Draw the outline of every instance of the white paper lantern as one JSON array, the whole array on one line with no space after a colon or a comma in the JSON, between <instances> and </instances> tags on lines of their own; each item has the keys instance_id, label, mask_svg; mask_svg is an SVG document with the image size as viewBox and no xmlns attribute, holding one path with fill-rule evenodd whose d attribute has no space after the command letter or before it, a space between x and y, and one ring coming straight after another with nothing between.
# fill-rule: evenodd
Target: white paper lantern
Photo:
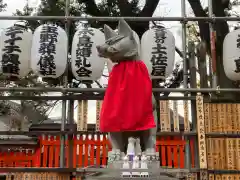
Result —
<instances>
[{"instance_id":1,"label":"white paper lantern","mask_svg":"<svg viewBox=\"0 0 240 180\"><path fill-rule=\"evenodd\" d=\"M152 79L164 79L168 77L173 71L174 67L175 55L175 39L172 33L166 29L154 28L150 29L143 34L141 41L141 57L143 61L144 61L148 69L150 74L152 77Z\"/></svg>"},{"instance_id":2,"label":"white paper lantern","mask_svg":"<svg viewBox=\"0 0 240 180\"><path fill-rule=\"evenodd\" d=\"M1 54L0 59L0 72L5 76L7 76L13 78L20 78L26 76L30 71L31 70L30 65L31 51L30 51L32 43L32 33L30 30L23 27L21 26L15 25L8 28L1 32L0 45L0 50Z\"/></svg>"},{"instance_id":3,"label":"white paper lantern","mask_svg":"<svg viewBox=\"0 0 240 180\"><path fill-rule=\"evenodd\" d=\"M31 54L31 64L32 70L38 74L40 76L44 78L57 78L61 76L65 72L67 65L67 57L68 51L67 46L68 40L66 32L60 27L56 25L52 24L45 24L40 26L34 31L33 38Z\"/></svg>"},{"instance_id":4,"label":"white paper lantern","mask_svg":"<svg viewBox=\"0 0 240 180\"><path fill-rule=\"evenodd\" d=\"M139 58L141 61L141 48L140 39L138 35L135 31L133 31L133 35L138 45ZM107 60L107 64L108 72L110 73L113 67L116 63L111 62L113 61ZM117 32L117 28L115 31Z\"/></svg>"},{"instance_id":5,"label":"white paper lantern","mask_svg":"<svg viewBox=\"0 0 240 180\"><path fill-rule=\"evenodd\" d=\"M140 39L138 35L135 31L133 31L133 35L138 45L138 52L140 53L141 51L141 46ZM140 56L141 54L138 55Z\"/></svg>"},{"instance_id":6,"label":"white paper lantern","mask_svg":"<svg viewBox=\"0 0 240 180\"><path fill-rule=\"evenodd\" d=\"M99 57L98 54L96 46L99 45L103 44L105 42L105 38L103 33L99 30L94 28L89 27L87 28L79 29L75 34L73 39L72 48L72 58L71 65L73 74L76 78L78 80L96 80L100 78L102 76L105 64L106 59L104 58Z\"/></svg>"},{"instance_id":7,"label":"white paper lantern","mask_svg":"<svg viewBox=\"0 0 240 180\"><path fill-rule=\"evenodd\" d=\"M223 64L225 73L228 78L233 81L237 81L240 80L240 29L238 29L231 32L226 35L223 44Z\"/></svg>"}]
</instances>

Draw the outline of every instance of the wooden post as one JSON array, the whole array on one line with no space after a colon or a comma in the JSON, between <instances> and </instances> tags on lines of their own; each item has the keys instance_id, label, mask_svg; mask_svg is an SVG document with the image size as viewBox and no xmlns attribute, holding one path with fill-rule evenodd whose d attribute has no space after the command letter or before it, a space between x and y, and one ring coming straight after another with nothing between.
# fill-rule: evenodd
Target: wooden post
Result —
<instances>
[{"instance_id":1,"label":"wooden post","mask_svg":"<svg viewBox=\"0 0 240 180\"><path fill-rule=\"evenodd\" d=\"M88 109L88 101L86 100L82 100L84 101L78 101L78 112L77 127L77 131L87 131L87 127ZM86 158L88 158L88 146L89 148L88 141L88 136L86 135L82 135L77 137L82 143L82 144L76 146L77 150L76 151L79 157L79 164L82 165L88 164L88 161L86 161Z\"/></svg>"},{"instance_id":2,"label":"wooden post","mask_svg":"<svg viewBox=\"0 0 240 180\"><path fill-rule=\"evenodd\" d=\"M79 131L83 130L82 116L84 115L82 115L83 111L83 102L82 101L78 101L78 111L77 126L77 131Z\"/></svg>"},{"instance_id":3,"label":"wooden post","mask_svg":"<svg viewBox=\"0 0 240 180\"><path fill-rule=\"evenodd\" d=\"M219 105L219 124L220 132L224 133L225 131L227 115L227 104L222 103L220 104ZM225 139L223 138L219 138L220 150L220 156L219 161L220 159L220 165L219 169L225 169L225 157L226 155L225 150L224 146L225 148Z\"/></svg>"},{"instance_id":4,"label":"wooden post","mask_svg":"<svg viewBox=\"0 0 240 180\"><path fill-rule=\"evenodd\" d=\"M173 118L174 132L179 132L180 130L179 125L179 121L178 106L178 101L173 101Z\"/></svg>"},{"instance_id":5,"label":"wooden post","mask_svg":"<svg viewBox=\"0 0 240 180\"><path fill-rule=\"evenodd\" d=\"M200 87L206 87L204 88L208 87L208 78L207 74L206 57L206 43L204 42L200 42L197 47L197 53L198 65L200 77Z\"/></svg>"},{"instance_id":6,"label":"wooden post","mask_svg":"<svg viewBox=\"0 0 240 180\"><path fill-rule=\"evenodd\" d=\"M234 164L233 160L234 156L233 151L234 144L232 143L234 143L232 138L226 138L226 147L225 145L226 151L226 159L227 169L232 170L234 169ZM232 122L233 114L232 116L233 110L232 111L233 106L230 104L228 104L227 107L227 112L229 121L227 122L229 122L231 126L228 127L230 128L228 132L231 133L232 133L234 129L233 126L233 120Z\"/></svg>"},{"instance_id":7,"label":"wooden post","mask_svg":"<svg viewBox=\"0 0 240 180\"><path fill-rule=\"evenodd\" d=\"M169 102L167 100L163 100L161 101L160 102L160 115L161 131L163 132L167 132L171 131L170 116L169 110L170 112L169 106Z\"/></svg>"},{"instance_id":8,"label":"wooden post","mask_svg":"<svg viewBox=\"0 0 240 180\"><path fill-rule=\"evenodd\" d=\"M206 173L207 165L207 160L206 149L205 132L204 111L203 100L203 96L199 93L198 92L196 99L197 117L197 122L198 138L199 156L200 178L203 180L205 180L207 176L207 171Z\"/></svg>"},{"instance_id":9,"label":"wooden post","mask_svg":"<svg viewBox=\"0 0 240 180\"><path fill-rule=\"evenodd\" d=\"M213 128L213 132L218 132L216 133L220 132L219 123L220 123L219 120L219 105L214 103L213 105L212 103L212 116ZM219 148L220 150L219 138L214 138L213 140L213 144L212 149L214 156L213 155L214 163L214 169L219 169L219 155L220 151Z\"/></svg>"},{"instance_id":10,"label":"wooden post","mask_svg":"<svg viewBox=\"0 0 240 180\"><path fill-rule=\"evenodd\" d=\"M204 103L204 111L205 125L205 129L206 133L210 133L212 131L211 124L211 105L208 103ZM212 151L212 142L211 138L206 138L207 150L207 157L208 169L213 170L214 168L213 156ZM209 176L210 178L210 175Z\"/></svg>"},{"instance_id":11,"label":"wooden post","mask_svg":"<svg viewBox=\"0 0 240 180\"><path fill-rule=\"evenodd\" d=\"M81 100L83 101L78 101L78 113L77 128L78 131L87 131L87 126L88 110L88 101L86 100Z\"/></svg>"},{"instance_id":12,"label":"wooden post","mask_svg":"<svg viewBox=\"0 0 240 180\"><path fill-rule=\"evenodd\" d=\"M240 155L240 138L236 138L236 159L237 157L236 168L238 170L240 170L240 157L239 159ZM237 132L239 132L240 130L240 104L236 104L236 118L237 124L236 122L237 126ZM238 175L239 180L240 179L240 175Z\"/></svg>"},{"instance_id":13,"label":"wooden post","mask_svg":"<svg viewBox=\"0 0 240 180\"><path fill-rule=\"evenodd\" d=\"M96 131L99 132L100 130L100 115L102 103L102 101L96 101Z\"/></svg>"},{"instance_id":14,"label":"wooden post","mask_svg":"<svg viewBox=\"0 0 240 180\"><path fill-rule=\"evenodd\" d=\"M235 102L233 105L232 103L232 109L233 115L232 113L233 129L233 133L236 134L238 133L238 110L239 112L238 107L238 106ZM238 148L237 150L238 144L238 138L233 138L233 152L234 156L233 154L234 157L233 158L234 170L237 170L239 156L237 156Z\"/></svg>"},{"instance_id":15,"label":"wooden post","mask_svg":"<svg viewBox=\"0 0 240 180\"><path fill-rule=\"evenodd\" d=\"M189 115L189 109L188 100L183 101L184 105L183 103L184 107L184 131L186 132L190 132L190 128Z\"/></svg>"},{"instance_id":16,"label":"wooden post","mask_svg":"<svg viewBox=\"0 0 240 180\"><path fill-rule=\"evenodd\" d=\"M237 113L238 113L237 104L233 103L235 104L232 104L232 119L233 127L233 131L232 133L236 134L238 133L237 120L238 122L237 116L238 118ZM233 151L232 149L233 157L233 169L236 170L237 168L237 162L239 158L240 157L236 156L237 150L237 138L234 138L232 139L233 143Z\"/></svg>"},{"instance_id":17,"label":"wooden post","mask_svg":"<svg viewBox=\"0 0 240 180\"><path fill-rule=\"evenodd\" d=\"M195 49L195 45L193 41L190 41L188 44L189 63L190 76L190 87L193 88L197 88L197 73L196 62ZM197 127L196 116L196 104L195 100L191 100L191 113L192 127L192 131L196 131ZM197 167L198 165L199 160L198 159L198 150L197 137L191 137L192 144L194 151L194 161L191 161L194 163L194 167ZM197 174L195 173L193 173L194 179L196 179ZM196 96L196 93L191 93L191 96Z\"/></svg>"}]
</instances>

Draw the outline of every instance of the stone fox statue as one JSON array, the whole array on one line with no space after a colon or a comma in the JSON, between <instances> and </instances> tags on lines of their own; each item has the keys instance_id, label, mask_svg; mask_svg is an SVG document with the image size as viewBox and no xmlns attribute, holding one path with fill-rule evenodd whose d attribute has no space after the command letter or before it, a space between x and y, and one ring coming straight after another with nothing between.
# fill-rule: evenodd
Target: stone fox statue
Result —
<instances>
[{"instance_id":1,"label":"stone fox statue","mask_svg":"<svg viewBox=\"0 0 240 180\"><path fill-rule=\"evenodd\" d=\"M125 152L129 137L140 138L141 146L143 151L155 148L156 114L154 116L155 104L152 94L152 83L147 69L144 63L139 58L138 45L134 37L133 31L128 24L123 20L119 20L118 32L116 32L106 25L104 26L105 44L97 46L97 50L100 56L110 59L112 62L117 63L113 68L109 76L108 86L105 95L100 116L100 130L103 132L109 132L109 137L113 147L113 149L118 149L122 152Z\"/></svg>"}]
</instances>

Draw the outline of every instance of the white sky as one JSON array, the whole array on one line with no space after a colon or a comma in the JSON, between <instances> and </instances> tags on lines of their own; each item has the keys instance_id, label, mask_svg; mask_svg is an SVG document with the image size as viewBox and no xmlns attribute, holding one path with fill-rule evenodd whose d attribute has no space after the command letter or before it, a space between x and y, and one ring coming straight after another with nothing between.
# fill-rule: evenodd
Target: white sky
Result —
<instances>
[{"instance_id":1,"label":"white sky","mask_svg":"<svg viewBox=\"0 0 240 180\"><path fill-rule=\"evenodd\" d=\"M171 16L169 17L177 16L181 16L181 0L160 0L160 2L154 14L154 16ZM26 3L26 0L5 0L5 1L8 5L7 10L4 12L0 13L0 15L7 15L11 16L16 10L17 9L22 10ZM181 37L181 26L179 22L164 22L165 26L174 34L176 41L176 46L182 49L181 42L182 42ZM89 101L88 119L88 123L93 123L95 122L96 110L95 101ZM61 104L60 104L51 112L50 117L61 117ZM15 21L10 21L2 20L0 24L0 29L5 28L11 26L14 22ZM39 4L40 0L29 0L29 5L35 7ZM183 110L182 101L180 102L179 100L179 114L183 116ZM188 16L191 10L187 0L186 1L186 7ZM207 5L207 0L202 0L203 6ZM77 120L77 109L76 107L74 119ZM142 3L144 3L144 0L142 0L141 4ZM179 59L179 56L175 58Z\"/></svg>"}]
</instances>

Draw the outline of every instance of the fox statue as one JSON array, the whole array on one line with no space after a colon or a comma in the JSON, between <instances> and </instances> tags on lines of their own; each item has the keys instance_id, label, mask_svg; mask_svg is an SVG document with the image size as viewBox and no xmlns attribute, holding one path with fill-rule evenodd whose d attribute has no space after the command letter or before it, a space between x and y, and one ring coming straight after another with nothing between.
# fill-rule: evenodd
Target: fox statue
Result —
<instances>
[{"instance_id":1,"label":"fox statue","mask_svg":"<svg viewBox=\"0 0 240 180\"><path fill-rule=\"evenodd\" d=\"M143 152L149 153L153 149L155 154L156 122L157 120L155 99L152 94L152 83L146 66L140 58L140 54L138 46L132 30L125 20L119 20L118 31L116 32L108 26L104 24L105 43L96 47L100 57L108 58L115 64L109 76L108 86L106 90L100 116L100 131L109 133L109 138L111 142L113 150L119 150L122 152L126 153L126 149L129 137L139 138L140 140L142 153Z\"/></svg>"}]
</instances>

